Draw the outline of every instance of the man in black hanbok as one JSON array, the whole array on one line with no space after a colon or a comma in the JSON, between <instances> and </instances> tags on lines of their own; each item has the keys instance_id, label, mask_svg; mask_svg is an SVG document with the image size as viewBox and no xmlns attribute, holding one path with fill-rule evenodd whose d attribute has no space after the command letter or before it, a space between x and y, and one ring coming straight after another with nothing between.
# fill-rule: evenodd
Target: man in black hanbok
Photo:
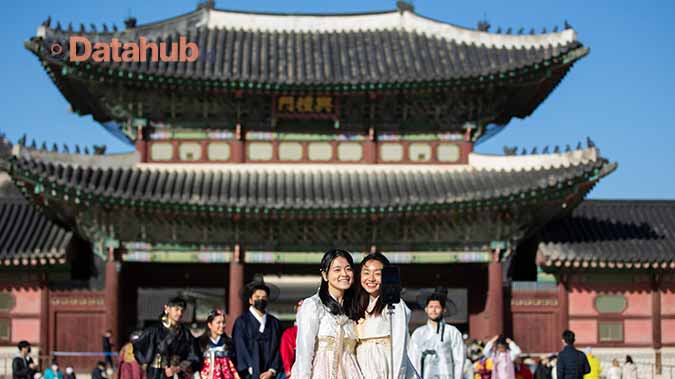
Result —
<instances>
[{"instance_id":1,"label":"man in black hanbok","mask_svg":"<svg viewBox=\"0 0 675 379\"><path fill-rule=\"evenodd\" d=\"M236 365L241 378L264 379L273 379L277 373L283 371L280 355L281 326L279 320L265 311L270 297L270 287L261 281L255 281L246 286L246 297L250 306L235 322L233 329L233 339L237 360Z\"/></svg>"},{"instance_id":2,"label":"man in black hanbok","mask_svg":"<svg viewBox=\"0 0 675 379\"><path fill-rule=\"evenodd\" d=\"M151 326L145 329L138 339L132 342L134 356L138 363L147 365L147 379L185 379L190 377L192 372L199 369L200 357L195 339L187 327L180 322L186 306L185 300L177 297L172 299L165 305L160 324Z\"/></svg>"}]
</instances>

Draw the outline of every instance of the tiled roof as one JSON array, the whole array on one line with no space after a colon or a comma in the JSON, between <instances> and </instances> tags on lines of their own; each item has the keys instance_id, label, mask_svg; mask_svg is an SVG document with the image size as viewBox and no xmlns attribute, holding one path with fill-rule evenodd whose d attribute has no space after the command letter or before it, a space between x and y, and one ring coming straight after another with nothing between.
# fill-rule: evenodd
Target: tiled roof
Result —
<instances>
[{"instance_id":1,"label":"tiled roof","mask_svg":"<svg viewBox=\"0 0 675 379\"><path fill-rule=\"evenodd\" d=\"M520 69L550 64L552 60L568 63L586 54L587 50L577 40L573 29L539 35L507 35L467 29L425 18L410 12L390 12L340 16L259 14L202 9L173 19L116 32L74 32L42 26L33 42L48 46L56 40L66 47L65 39L73 35L85 35L93 42L113 39L138 41L141 36L154 41L176 42L181 35L200 46L200 59L191 63L140 62L103 64L90 62L93 66L101 65L123 71L180 78L303 86L404 83L444 81L504 74ZM40 54L49 54L48 48Z\"/></svg>"},{"instance_id":2,"label":"tiled roof","mask_svg":"<svg viewBox=\"0 0 675 379\"><path fill-rule=\"evenodd\" d=\"M0 172L0 263L6 266L13 265L34 265L63 264L66 260L66 253L73 235L73 233L57 225L48 219L42 212L24 200L20 193L11 181L7 174Z\"/></svg>"},{"instance_id":3,"label":"tiled roof","mask_svg":"<svg viewBox=\"0 0 675 379\"><path fill-rule=\"evenodd\" d=\"M190 210L221 212L225 209L287 211L341 211L368 210L372 212L395 212L433 209L437 207L456 206L501 200L507 203L531 196L562 191L581 182L594 182L614 169L614 165L599 157L594 148L585 152L570 153L566 159L548 160L540 167L533 166L531 160L517 163L527 157L503 157L514 163L491 169L486 159L480 160L475 167L469 165L452 168L433 166L359 165L325 165L319 164L297 165L210 165L206 166L172 165L95 166L60 162L54 159L45 160L23 153L11 160L12 174L17 180L39 187L48 193L60 193L72 201L101 201L130 206L149 206L155 208L174 205Z\"/></svg>"},{"instance_id":4,"label":"tiled roof","mask_svg":"<svg viewBox=\"0 0 675 379\"><path fill-rule=\"evenodd\" d=\"M584 202L568 216L546 226L538 250L538 262L545 267L604 268L675 268L675 201L603 200L589 200Z\"/></svg>"}]
</instances>

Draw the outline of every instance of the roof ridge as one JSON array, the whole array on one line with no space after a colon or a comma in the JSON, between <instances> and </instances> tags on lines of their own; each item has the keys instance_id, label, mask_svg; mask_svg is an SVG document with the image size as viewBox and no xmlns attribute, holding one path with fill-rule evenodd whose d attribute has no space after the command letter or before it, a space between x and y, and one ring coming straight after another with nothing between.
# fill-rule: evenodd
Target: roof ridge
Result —
<instances>
[{"instance_id":1,"label":"roof ridge","mask_svg":"<svg viewBox=\"0 0 675 379\"><path fill-rule=\"evenodd\" d=\"M554 169L564 167L577 166L597 161L606 160L601 156L598 147L593 146L578 150L564 152L544 154L518 155L506 155L484 154L473 152L469 154L469 166L480 169L511 171L515 172L519 171L539 169Z\"/></svg>"},{"instance_id":2,"label":"roof ridge","mask_svg":"<svg viewBox=\"0 0 675 379\"><path fill-rule=\"evenodd\" d=\"M48 32L103 36L120 36L127 35L139 37L158 32L164 34L172 30L186 30L191 27L205 26L210 29L218 29L224 27L235 30L266 31L290 31L319 33L324 32L344 32L394 30L405 30L479 46L483 45L498 48L528 48L548 46L560 46L576 41L576 32L567 23L561 32L557 27L551 32L544 30L538 35L533 27L528 35L524 34L524 28L520 29L521 33L517 35L490 32L486 30L469 28L418 14L407 10L399 10L345 13L305 13L257 12L204 8L162 20L136 26L136 19L131 17L125 21L127 28L119 32L116 28L111 32L103 23L103 31L99 32L94 24L90 24L89 31L82 22L77 32L70 23L66 31L62 29L61 24L57 23L55 28L51 28L51 17L44 21L37 30L37 37L46 37Z\"/></svg>"}]
</instances>

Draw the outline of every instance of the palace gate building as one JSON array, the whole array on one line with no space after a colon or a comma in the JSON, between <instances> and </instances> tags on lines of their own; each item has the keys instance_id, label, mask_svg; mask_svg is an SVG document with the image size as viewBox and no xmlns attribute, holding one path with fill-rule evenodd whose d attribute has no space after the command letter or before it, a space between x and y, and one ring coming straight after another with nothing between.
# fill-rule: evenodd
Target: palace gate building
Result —
<instances>
[{"instance_id":1,"label":"palace gate building","mask_svg":"<svg viewBox=\"0 0 675 379\"><path fill-rule=\"evenodd\" d=\"M6 346L27 338L46 354L56 351L100 351L100 334L109 327L118 348L129 332L156 318L166 297L177 291L193 300L188 318L198 323L208 305L225 304L229 326L245 307L238 293L257 274L281 287L284 294L273 310L291 321L291 302L315 290L320 256L333 245L353 250L356 260L371 251L381 251L400 266L407 299L412 307L417 289L441 286L450 287L454 305L448 317L473 338L484 338L507 332L529 352L550 352L560 349L559 334L567 326L576 330L581 343L602 348L630 347L645 353L639 357L660 364L662 352L675 345L675 297L672 284L675 231L673 202L583 201L597 183L616 168L589 139L583 146L526 153L509 147L502 156L476 153L473 146L495 135L513 119L530 116L589 51L569 25L549 32L516 33L492 29L485 21L472 30L423 17L402 1L393 11L358 14L268 14L217 10L210 0L188 13L146 25L127 18L124 29L67 26L46 21L25 44L77 115L90 116L105 129L135 146L129 153L109 154L99 145L92 154L79 148L43 145L27 140L2 142L0 192L0 339ZM98 62L92 58L77 63L52 48L56 42L67 48L72 36L82 36L94 42L127 41L177 42L182 37L198 46L198 58L187 61ZM90 358L71 358L72 365L87 367ZM415 323L423 320L417 306ZM160 51L170 59L175 51Z\"/></svg>"}]
</instances>

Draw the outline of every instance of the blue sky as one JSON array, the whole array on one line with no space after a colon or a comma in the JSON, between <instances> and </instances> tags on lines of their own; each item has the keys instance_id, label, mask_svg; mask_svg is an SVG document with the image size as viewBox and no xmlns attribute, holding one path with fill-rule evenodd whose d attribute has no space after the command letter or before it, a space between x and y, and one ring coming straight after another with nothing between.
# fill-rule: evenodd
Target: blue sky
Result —
<instances>
[{"instance_id":1,"label":"blue sky","mask_svg":"<svg viewBox=\"0 0 675 379\"><path fill-rule=\"evenodd\" d=\"M485 15L495 30L497 26L541 30L543 26L549 30L567 20L577 30L580 40L592 49L590 55L578 63L553 94L526 120L515 120L501 133L476 148L480 152L501 154L503 146L538 147L569 144L573 146L590 136L599 147L603 156L619 163L619 169L600 183L591 194L591 198L675 199L675 181L673 152L675 109L673 90L675 86L675 28L672 23L675 12L675 2L658 0L648 2L595 0L538 1L532 0L486 1L416 0L414 5L417 13L462 26L474 27ZM4 19L0 26L0 38L4 51L4 59L0 60L2 89L1 109L5 123L0 128L14 142L23 134L42 142L75 145L107 144L110 151L127 151L133 148L119 142L89 117L81 117L68 112L68 105L42 69L38 61L23 46L23 42L35 34L37 26L49 16L67 25L114 23L122 27L124 18L131 14L142 23L156 21L194 10L197 0L94 1L90 0L54 1L35 0L26 2L13 1L3 4ZM395 0L286 1L252 0L241 2L216 0L217 8L240 10L291 12L346 12L394 9Z\"/></svg>"}]
</instances>

